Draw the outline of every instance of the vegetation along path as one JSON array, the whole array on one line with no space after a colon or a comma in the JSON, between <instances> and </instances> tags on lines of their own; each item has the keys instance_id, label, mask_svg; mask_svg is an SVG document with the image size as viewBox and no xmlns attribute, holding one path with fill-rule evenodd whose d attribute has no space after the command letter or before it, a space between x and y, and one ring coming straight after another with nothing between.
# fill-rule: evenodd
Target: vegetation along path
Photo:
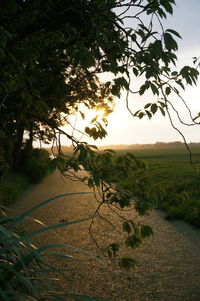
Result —
<instances>
[{"instance_id":1,"label":"vegetation along path","mask_svg":"<svg viewBox=\"0 0 200 301\"><path fill-rule=\"evenodd\" d=\"M35 243L63 243L63 239L68 244L88 251L103 259L98 260L81 253L76 250L66 252L74 257L71 259L55 264L64 268L72 268L75 270L69 271L68 278L57 284L57 287L62 291L85 294L95 297L99 297L106 300L125 301L143 301L148 300L152 301L156 300L163 301L200 301L200 231L193 228L189 225L179 221L173 222L166 221L161 212L153 212L148 216L144 216L145 223L151 225L154 231L154 236L145 241L143 245L135 251L129 251L129 256L133 256L138 261L135 269L127 272L119 268L117 262L111 262L107 259L103 258L100 250L96 247L94 242L88 232L90 222L86 222L59 229L54 232L42 236L36 239ZM74 196L67 196L57 200L38 211L34 216L49 225L61 222L90 216L94 211L97 205L93 195L76 195ZM59 194L70 192L88 191L89 188L78 182L73 182L66 179L64 181L58 171L55 171L36 186L14 205L15 209L22 211L29 208L43 200ZM93 224L93 228L92 232L95 239L101 247L105 246L109 243L120 240L120 236L105 219L109 219L117 228L119 215L118 217L106 207L101 210L101 218L95 220ZM132 210L126 213L133 216ZM34 227L30 223L25 227ZM125 255L128 251L124 249Z\"/></svg>"}]
</instances>

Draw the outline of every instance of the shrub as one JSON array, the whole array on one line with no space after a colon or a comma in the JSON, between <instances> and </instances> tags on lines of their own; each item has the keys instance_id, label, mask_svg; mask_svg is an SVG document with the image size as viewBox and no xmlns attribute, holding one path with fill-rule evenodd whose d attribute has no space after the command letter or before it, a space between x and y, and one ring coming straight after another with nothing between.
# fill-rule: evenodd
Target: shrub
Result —
<instances>
[{"instance_id":1,"label":"shrub","mask_svg":"<svg viewBox=\"0 0 200 301\"><path fill-rule=\"evenodd\" d=\"M9 204L18 197L20 188L17 184L9 182L2 181L1 185L0 186L0 199L4 205L8 205Z\"/></svg>"},{"instance_id":2,"label":"shrub","mask_svg":"<svg viewBox=\"0 0 200 301\"><path fill-rule=\"evenodd\" d=\"M0 204L8 205L15 201L26 188L32 183L36 183L38 182L55 168L55 166L50 158L48 151L41 149L33 149L30 159L25 162L24 166L21 171L21 173L12 171L8 169L0 179Z\"/></svg>"},{"instance_id":3,"label":"shrub","mask_svg":"<svg viewBox=\"0 0 200 301\"><path fill-rule=\"evenodd\" d=\"M176 183L170 186L166 189L166 193L164 197L159 201L159 207L166 212L166 218L172 220L176 219L180 219L190 223L199 227L200 223L200 209L199 190L199 186L195 184L197 183L195 178L190 181L183 181L178 184Z\"/></svg>"},{"instance_id":4,"label":"shrub","mask_svg":"<svg viewBox=\"0 0 200 301\"><path fill-rule=\"evenodd\" d=\"M18 198L20 195L30 184L26 177L18 173L9 171L0 181L0 203L6 205L8 205Z\"/></svg>"},{"instance_id":5,"label":"shrub","mask_svg":"<svg viewBox=\"0 0 200 301\"><path fill-rule=\"evenodd\" d=\"M31 183L36 183L38 182L51 171L52 171L53 165L49 163L51 163L50 155L47 150L41 149L33 149L33 150L30 157L26 162L24 167L22 171L29 179Z\"/></svg>"}]
</instances>

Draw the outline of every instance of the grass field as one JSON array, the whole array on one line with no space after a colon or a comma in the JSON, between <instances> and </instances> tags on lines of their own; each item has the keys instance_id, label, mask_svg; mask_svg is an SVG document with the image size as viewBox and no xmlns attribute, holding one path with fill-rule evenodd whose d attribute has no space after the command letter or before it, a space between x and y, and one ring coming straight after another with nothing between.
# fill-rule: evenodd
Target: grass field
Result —
<instances>
[{"instance_id":1,"label":"grass field","mask_svg":"<svg viewBox=\"0 0 200 301\"><path fill-rule=\"evenodd\" d=\"M171 182L173 177L174 181L178 177L183 180L184 179L188 180L191 178L196 177L196 173L195 173L193 168L190 163L190 159L189 154L186 148L182 147L178 148L165 148L155 149L157 148L141 149L130 150L128 151L134 154L136 158L144 160L147 162L149 168L148 173L153 177L155 177L155 181L162 180ZM190 149L192 150L192 159L194 162L199 161L200 163L200 147ZM115 152L118 156L127 153L127 150L119 150ZM195 164L197 171L199 170L200 164Z\"/></svg>"},{"instance_id":2,"label":"grass field","mask_svg":"<svg viewBox=\"0 0 200 301\"><path fill-rule=\"evenodd\" d=\"M152 184L155 188L155 194L159 195L158 200L158 206L165 210L167 218L176 219L182 219L196 225L200 225L200 176L199 174L200 164L195 164L197 171L196 173L190 163L189 153L185 147L172 147L170 148L157 148L135 149L128 150L136 156L136 158L144 160L147 162L148 168L146 173ZM192 155L192 160L195 162L200 161L200 147L191 147ZM120 150L116 151L117 156L127 153L127 150ZM131 182L131 179L127 180Z\"/></svg>"}]
</instances>

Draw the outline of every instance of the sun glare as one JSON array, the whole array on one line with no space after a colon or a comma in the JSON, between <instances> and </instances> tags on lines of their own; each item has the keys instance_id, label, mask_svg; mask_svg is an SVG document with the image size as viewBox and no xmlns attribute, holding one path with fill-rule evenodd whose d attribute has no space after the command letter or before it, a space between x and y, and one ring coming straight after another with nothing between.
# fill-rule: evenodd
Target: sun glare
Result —
<instances>
[{"instance_id":1,"label":"sun glare","mask_svg":"<svg viewBox=\"0 0 200 301\"><path fill-rule=\"evenodd\" d=\"M104 109L86 109L84 113L84 117L85 121L91 123L91 124L95 122L95 121L99 122L101 121L105 118L106 114Z\"/></svg>"},{"instance_id":2,"label":"sun glare","mask_svg":"<svg viewBox=\"0 0 200 301\"><path fill-rule=\"evenodd\" d=\"M107 109L102 106L97 107L92 109L88 109L85 105L80 105L77 113L68 117L68 122L69 123L64 126L63 125L63 130L67 132L72 131L74 136L75 135L76 135L76 139L81 139L84 137L85 140L85 136L83 136L84 131L86 127L91 127L92 129L95 125L95 123L101 123L102 127L107 126L107 116L108 114Z\"/></svg>"},{"instance_id":3,"label":"sun glare","mask_svg":"<svg viewBox=\"0 0 200 301\"><path fill-rule=\"evenodd\" d=\"M101 119L106 116L105 111L104 109L99 109L95 110L97 117L97 118Z\"/></svg>"}]
</instances>

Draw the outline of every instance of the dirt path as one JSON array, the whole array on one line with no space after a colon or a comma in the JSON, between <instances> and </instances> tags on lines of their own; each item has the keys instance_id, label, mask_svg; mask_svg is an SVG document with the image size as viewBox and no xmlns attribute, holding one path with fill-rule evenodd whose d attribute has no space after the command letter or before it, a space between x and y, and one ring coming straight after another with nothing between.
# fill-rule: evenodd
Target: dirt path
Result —
<instances>
[{"instance_id":1,"label":"dirt path","mask_svg":"<svg viewBox=\"0 0 200 301\"><path fill-rule=\"evenodd\" d=\"M162 301L200 301L200 231L182 222L169 222L164 219L161 213L155 212L144 218L145 223L152 225L154 232L154 236L144 243L142 247L130 253L137 260L138 264L134 270L128 273L119 269L116 263L112 264L106 259L99 261L83 255L76 251L67 252L74 256L74 259L67 261L66 260L61 263L62 267L76 268L69 272L69 278L59 285L61 290L76 293L87 294L94 297L100 297L107 300L120 301L143 301L148 300L153 301L157 300ZM74 220L81 218L90 216L93 212L97 204L96 204L92 195L83 195L79 196L64 197L48 205L44 208L39 210L34 216L49 225L66 220ZM80 183L67 180L63 181L59 173L55 171L32 189L20 200L14 206L22 211L31 207L43 200L56 195L68 192L88 191L87 187ZM57 235L59 235L69 244L89 251L101 257L101 252L97 249L88 233L89 221L84 223L57 230ZM93 232L99 244L103 247L110 242L121 240L119 236L108 223L102 219L95 221ZM64 242L54 233L40 237L39 243ZM102 216L111 219L113 223L117 225L118 220L117 216L113 216L112 212L103 207L101 212ZM130 211L129 216L134 214Z\"/></svg>"}]
</instances>

